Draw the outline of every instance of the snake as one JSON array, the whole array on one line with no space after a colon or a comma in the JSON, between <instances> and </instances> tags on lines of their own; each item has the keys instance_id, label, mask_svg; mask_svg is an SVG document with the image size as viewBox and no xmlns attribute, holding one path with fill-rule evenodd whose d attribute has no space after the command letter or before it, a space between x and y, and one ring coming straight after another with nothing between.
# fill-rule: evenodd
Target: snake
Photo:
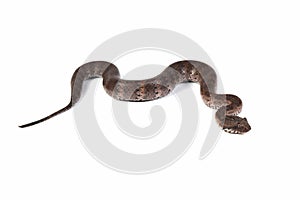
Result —
<instances>
[{"instance_id":1,"label":"snake","mask_svg":"<svg viewBox=\"0 0 300 200\"><path fill-rule=\"evenodd\" d=\"M206 63L194 60L182 60L174 63L165 68L162 72L155 77L143 80L129 80L121 79L118 68L112 63L105 61L92 61L84 64L77 68L73 74L71 80L71 99L68 105L50 115L36 121L19 126L21 128L23 128L38 124L47 120L72 108L80 99L82 95L83 85L85 80L97 78L103 78L103 86L107 94L113 98L121 101L138 102L152 101L163 97L169 94L178 84L190 82L195 83L199 83L201 96L206 106L216 110L215 115L215 119L218 125L226 132L234 134L243 134L251 130L251 127L246 118L244 118L237 116L242 110L242 101L238 96L231 94L217 94L217 76L215 70Z\"/></svg>"}]
</instances>

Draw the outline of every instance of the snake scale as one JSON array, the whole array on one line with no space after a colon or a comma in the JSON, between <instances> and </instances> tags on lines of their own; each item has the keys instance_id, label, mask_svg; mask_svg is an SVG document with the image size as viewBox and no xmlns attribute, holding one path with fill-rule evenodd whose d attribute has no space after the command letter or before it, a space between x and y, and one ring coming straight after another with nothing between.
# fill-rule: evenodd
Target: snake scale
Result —
<instances>
[{"instance_id":1,"label":"snake scale","mask_svg":"<svg viewBox=\"0 0 300 200\"><path fill-rule=\"evenodd\" d=\"M237 134L242 134L248 132L251 128L246 118L242 118L237 115L241 112L242 106L242 102L240 98L231 94L216 94L217 82L217 77L215 71L208 65L202 62L191 60L182 60L174 63L170 65L162 72L158 75L152 78L143 80L128 80L120 79L120 74L118 68L112 63L104 61L95 61L84 64L75 70L71 80L71 100L67 106L42 119L26 124L20 126L18 127L25 128L40 123L68 110L74 106L79 100L82 94L82 85L85 80L95 78L103 78L103 85L105 90L109 95L118 100L124 101L141 102L154 100L166 96L174 89L177 84L187 82L195 82L200 84L200 91L202 99L207 106L213 109L217 109L215 116L216 121L225 132Z\"/></svg>"}]
</instances>

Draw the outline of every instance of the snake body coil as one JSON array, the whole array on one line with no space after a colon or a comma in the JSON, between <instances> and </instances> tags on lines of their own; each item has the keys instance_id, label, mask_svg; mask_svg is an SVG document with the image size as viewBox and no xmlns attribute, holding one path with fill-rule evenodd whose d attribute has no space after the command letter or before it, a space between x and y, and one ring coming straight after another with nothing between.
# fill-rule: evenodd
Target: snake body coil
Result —
<instances>
[{"instance_id":1,"label":"snake body coil","mask_svg":"<svg viewBox=\"0 0 300 200\"><path fill-rule=\"evenodd\" d=\"M83 82L88 79L97 78L103 78L103 85L105 90L109 95L118 100L140 102L154 100L166 96L174 89L177 84L185 82L196 82L200 84L200 93L205 104L211 108L217 109L215 117L217 122L226 132L238 134L242 134L249 131L251 128L247 121L248 119L235 116L240 113L242 108L242 102L240 98L234 95L228 94L216 94L217 80L216 73L211 67L204 63L198 61L188 60L176 62L167 67L162 73L152 78L144 80L126 80L120 79L120 74L118 69L114 64L103 61L95 61L84 64L77 69L74 73L71 80L71 98L70 102L67 106L44 118L24 125L18 126L22 128L34 125L49 119L72 108L79 100L81 96Z\"/></svg>"}]
</instances>

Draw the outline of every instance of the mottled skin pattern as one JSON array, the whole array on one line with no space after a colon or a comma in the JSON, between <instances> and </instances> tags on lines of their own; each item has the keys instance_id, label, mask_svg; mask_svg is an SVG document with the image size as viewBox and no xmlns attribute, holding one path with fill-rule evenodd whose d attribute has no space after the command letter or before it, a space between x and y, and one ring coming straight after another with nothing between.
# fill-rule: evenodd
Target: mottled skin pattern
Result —
<instances>
[{"instance_id":1,"label":"mottled skin pattern","mask_svg":"<svg viewBox=\"0 0 300 200\"><path fill-rule=\"evenodd\" d=\"M42 119L20 126L22 128L37 124L53 117L72 108L79 100L81 96L83 82L88 79L97 78L103 78L103 85L105 90L109 95L118 100L124 101L141 102L154 100L166 96L174 89L177 84L187 82L196 82L200 84L200 93L205 104L209 107L217 110L215 117L217 122L223 129L225 131L230 133L241 134L248 132L251 128L247 121L248 119L235 116L240 113L242 108L242 102L240 98L234 95L228 94L216 94L217 80L216 73L211 67L204 63L197 61L189 60L185 60L174 63L169 66L160 74L152 78L144 80L126 80L120 79L120 74L118 69L114 64L103 61L95 61L84 64L77 69L74 73L71 80L71 99L69 104L60 110Z\"/></svg>"}]
</instances>

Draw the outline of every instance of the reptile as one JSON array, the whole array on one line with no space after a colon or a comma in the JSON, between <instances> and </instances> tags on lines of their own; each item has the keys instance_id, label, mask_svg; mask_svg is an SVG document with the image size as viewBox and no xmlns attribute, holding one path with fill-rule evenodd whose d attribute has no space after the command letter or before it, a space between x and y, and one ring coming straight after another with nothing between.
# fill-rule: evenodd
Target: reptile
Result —
<instances>
[{"instance_id":1,"label":"reptile","mask_svg":"<svg viewBox=\"0 0 300 200\"><path fill-rule=\"evenodd\" d=\"M216 109L215 118L219 126L226 132L236 134L243 134L251 130L251 127L246 118L244 118L237 116L242 110L242 101L238 96L231 94L216 94L217 84L217 77L213 68L203 62L192 60L182 60L169 65L166 69L156 76L152 78L143 80L125 80L120 78L120 74L118 68L112 63L104 61L93 61L84 64L75 70L71 79L71 99L68 105L61 109L43 118L36 121L19 126L21 128L32 126L47 120L72 108L80 99L82 95L82 87L85 80L96 78L103 78L103 86L106 92L112 97L120 101L141 102L155 100L163 97L167 95L175 88L177 84L189 82L200 83L200 94L205 104L212 109Z\"/></svg>"}]
</instances>

